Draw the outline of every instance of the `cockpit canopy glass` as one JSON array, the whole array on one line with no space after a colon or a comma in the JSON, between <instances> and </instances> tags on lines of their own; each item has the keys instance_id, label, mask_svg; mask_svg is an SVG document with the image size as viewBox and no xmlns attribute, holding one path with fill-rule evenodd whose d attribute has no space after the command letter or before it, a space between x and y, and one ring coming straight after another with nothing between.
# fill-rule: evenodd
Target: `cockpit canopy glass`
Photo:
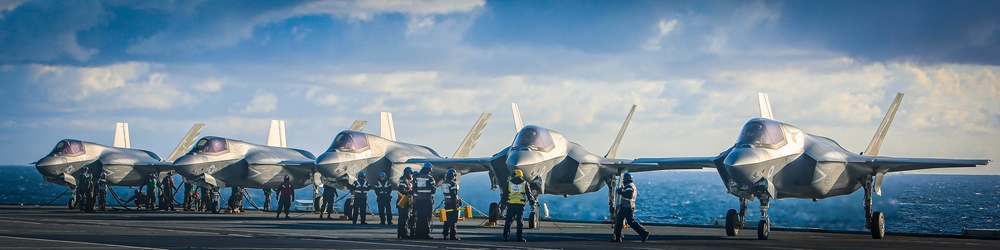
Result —
<instances>
[{"instance_id":1,"label":"cockpit canopy glass","mask_svg":"<svg viewBox=\"0 0 1000 250\"><path fill-rule=\"evenodd\" d=\"M746 123L739 137L737 144L740 145L750 145L760 147L776 148L784 145L785 139L780 123L772 120L762 119L754 119Z\"/></svg>"},{"instance_id":2,"label":"cockpit canopy glass","mask_svg":"<svg viewBox=\"0 0 1000 250\"><path fill-rule=\"evenodd\" d=\"M517 135L513 145L514 149L518 150L549 151L554 147L551 136L547 129L530 125L523 128Z\"/></svg>"},{"instance_id":3,"label":"cockpit canopy glass","mask_svg":"<svg viewBox=\"0 0 1000 250\"><path fill-rule=\"evenodd\" d=\"M345 131L338 134L332 144L328 150L328 152L338 151L351 152L357 152L362 151L368 148L369 146L366 136L362 133L350 131Z\"/></svg>"},{"instance_id":4,"label":"cockpit canopy glass","mask_svg":"<svg viewBox=\"0 0 1000 250\"><path fill-rule=\"evenodd\" d=\"M198 141L198 142L192 150L191 152L196 153L207 153L209 154L222 152L228 150L227 142L225 138L213 137L205 137Z\"/></svg>"},{"instance_id":5,"label":"cockpit canopy glass","mask_svg":"<svg viewBox=\"0 0 1000 250\"><path fill-rule=\"evenodd\" d=\"M49 156L72 156L84 153L85 149L83 143L77 140L63 140L58 143L50 153Z\"/></svg>"}]
</instances>

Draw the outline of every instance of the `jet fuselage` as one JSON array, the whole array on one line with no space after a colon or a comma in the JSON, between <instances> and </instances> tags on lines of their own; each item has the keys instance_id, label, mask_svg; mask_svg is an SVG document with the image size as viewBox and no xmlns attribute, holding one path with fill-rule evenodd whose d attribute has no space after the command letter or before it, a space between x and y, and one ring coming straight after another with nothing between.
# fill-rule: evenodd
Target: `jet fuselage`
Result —
<instances>
[{"instance_id":1,"label":"jet fuselage","mask_svg":"<svg viewBox=\"0 0 1000 250\"><path fill-rule=\"evenodd\" d=\"M249 188L279 188L285 175L289 176L293 187L297 189L313 183L312 174L315 169L314 163L315 157L309 152L297 149L259 145L238 140L209 136L201 139L189 153L177 159L174 163L174 169L187 179L194 180L201 185L219 186L220 187L237 186Z\"/></svg>"},{"instance_id":2,"label":"jet fuselage","mask_svg":"<svg viewBox=\"0 0 1000 250\"><path fill-rule=\"evenodd\" d=\"M154 153L145 150L111 147L95 143L70 139L64 139L59 142L49 154L36 162L35 166L45 180L63 186L75 187L82 173L81 168L86 167L93 173L104 172L109 185L118 186L137 186L145 184L148 180L149 173L159 175L162 167L171 165L164 162Z\"/></svg>"}]
</instances>

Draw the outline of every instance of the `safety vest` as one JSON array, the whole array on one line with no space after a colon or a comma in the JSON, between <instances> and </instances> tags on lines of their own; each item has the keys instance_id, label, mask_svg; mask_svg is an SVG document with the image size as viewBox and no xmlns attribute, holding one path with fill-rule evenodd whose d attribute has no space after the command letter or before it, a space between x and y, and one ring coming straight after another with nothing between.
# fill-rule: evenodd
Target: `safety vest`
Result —
<instances>
[{"instance_id":1,"label":"safety vest","mask_svg":"<svg viewBox=\"0 0 1000 250\"><path fill-rule=\"evenodd\" d=\"M415 179L415 192L418 199L430 199L433 195L435 189L432 177L422 175L418 175Z\"/></svg>"},{"instance_id":2,"label":"safety vest","mask_svg":"<svg viewBox=\"0 0 1000 250\"><path fill-rule=\"evenodd\" d=\"M384 196L387 197L391 194L391 190L392 191L390 182L387 180L381 180L377 182L376 182L375 186L376 194L380 196Z\"/></svg>"},{"instance_id":3,"label":"safety vest","mask_svg":"<svg viewBox=\"0 0 1000 250\"><path fill-rule=\"evenodd\" d=\"M459 188L457 184L452 183L448 182L445 182L441 187L445 199L452 199L457 193L458 188Z\"/></svg>"},{"instance_id":4,"label":"safety vest","mask_svg":"<svg viewBox=\"0 0 1000 250\"><path fill-rule=\"evenodd\" d=\"M523 182L519 184L515 184L509 181L508 186L508 204L526 204L526 192L525 194L526 189L525 186L527 183Z\"/></svg>"},{"instance_id":5,"label":"safety vest","mask_svg":"<svg viewBox=\"0 0 1000 250\"><path fill-rule=\"evenodd\" d=\"M618 190L619 200L618 205L622 207L635 208L635 202L637 195L637 191L634 183L630 183L625 185Z\"/></svg>"},{"instance_id":6,"label":"safety vest","mask_svg":"<svg viewBox=\"0 0 1000 250\"><path fill-rule=\"evenodd\" d=\"M369 184L366 180L364 181L358 180L354 182L354 186L355 188L353 191L354 196L357 197L366 195L370 188Z\"/></svg>"}]
</instances>

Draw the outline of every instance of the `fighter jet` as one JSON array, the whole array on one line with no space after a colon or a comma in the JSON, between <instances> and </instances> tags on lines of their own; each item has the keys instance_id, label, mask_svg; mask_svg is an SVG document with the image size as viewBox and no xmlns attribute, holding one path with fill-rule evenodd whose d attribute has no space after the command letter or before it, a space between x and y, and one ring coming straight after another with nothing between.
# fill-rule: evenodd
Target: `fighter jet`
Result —
<instances>
[{"instance_id":1,"label":"fighter jet","mask_svg":"<svg viewBox=\"0 0 1000 250\"><path fill-rule=\"evenodd\" d=\"M943 159L929 158L902 158L878 156L879 149L903 97L903 93L898 93L866 150L859 154L852 153L830 138L806 133L797 127L774 120L767 94L758 93L761 117L749 120L744 126L735 145L718 155L709 157L661 158L638 158L633 163L656 163L663 166L702 168L716 168L729 193L739 198L740 210L729 209L726 216L726 234L734 237L745 225L745 215L748 200L759 199L761 216L757 229L758 239L764 240L768 238L770 226L768 211L770 199L794 198L819 199L849 194L863 188L866 225L874 239L884 238L885 220L882 212L872 212L872 193L881 195L881 185L885 173L935 168L970 167L989 164L990 160Z\"/></svg>"},{"instance_id":2,"label":"fighter jet","mask_svg":"<svg viewBox=\"0 0 1000 250\"><path fill-rule=\"evenodd\" d=\"M411 167L415 170L420 170L420 164L414 163L407 163L407 160L416 158L425 159L444 159L438 153L429 147L396 141L392 114L388 112L381 112L380 125L381 137L353 130L345 130L337 134L329 149L318 157L316 161L317 169L328 181L323 182L328 185L333 185L340 189L346 189L346 184L351 183L355 180L359 172L365 172L367 176L377 176L381 172L385 172L391 180L397 180L402 174L404 167ZM483 113L452 156L454 158L468 157L476 142L480 136L491 114ZM489 170L475 165L454 166L460 174ZM431 174L439 182L443 182L447 169L438 168L433 170Z\"/></svg>"},{"instance_id":3,"label":"fighter jet","mask_svg":"<svg viewBox=\"0 0 1000 250\"><path fill-rule=\"evenodd\" d=\"M605 186L614 187L620 175L627 171L635 172L652 171L677 168L672 166L664 167L654 164L633 164L631 160L615 159L618 147L636 107L633 105L612 146L604 156L596 155L587 151L579 144L569 141L560 133L535 125L522 126L518 105L512 103L515 125L518 130L511 146L505 148L493 156L486 158L415 159L408 162L428 162L444 168L473 165L478 165L482 168L489 169L493 189L499 187L502 193L507 191L507 181L513 171L519 168L523 173L523 177L531 186L535 198L542 194L549 194L566 196L596 192ZM539 204L535 203L529 216L529 228L534 228L538 220L536 210ZM609 188L609 211L614 217L614 188ZM502 209L495 203L491 205L491 214L499 214Z\"/></svg>"},{"instance_id":4,"label":"fighter jet","mask_svg":"<svg viewBox=\"0 0 1000 250\"><path fill-rule=\"evenodd\" d=\"M315 173L315 159L314 155L304 150L285 147L286 143L284 129L284 121L272 119L266 146L233 139L211 136L201 138L190 152L179 158L174 162L173 166L176 171L187 179L192 180L199 186L211 188L212 194L218 197L218 190L225 187L264 188L279 188L286 175L290 177L290 182L295 189L301 188L311 184L318 185ZM351 128L360 130L364 126L365 121L355 121ZM217 210L218 205L212 204L213 211Z\"/></svg>"},{"instance_id":5,"label":"fighter jet","mask_svg":"<svg viewBox=\"0 0 1000 250\"><path fill-rule=\"evenodd\" d=\"M161 159L158 155L150 151L130 148L130 140L128 123L116 123L116 129L113 146L108 146L96 143L72 139L64 139L58 142L49 154L34 163L36 168L46 181L76 189L77 180L83 173L82 169L86 167L93 173L99 171L105 173L108 184L114 186L140 186L148 181L150 174L157 176L173 169L170 163L190 148L205 124L195 124L189 131L166 160ZM73 207L73 198L68 206Z\"/></svg>"}]
</instances>

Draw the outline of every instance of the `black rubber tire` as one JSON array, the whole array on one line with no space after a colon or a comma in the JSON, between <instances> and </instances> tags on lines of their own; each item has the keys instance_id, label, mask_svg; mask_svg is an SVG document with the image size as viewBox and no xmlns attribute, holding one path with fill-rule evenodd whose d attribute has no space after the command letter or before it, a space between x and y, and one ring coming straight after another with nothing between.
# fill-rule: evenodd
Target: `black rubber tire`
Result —
<instances>
[{"instance_id":1,"label":"black rubber tire","mask_svg":"<svg viewBox=\"0 0 1000 250\"><path fill-rule=\"evenodd\" d=\"M537 218L536 213L537 212L532 212L529 214L528 221L528 229L536 229Z\"/></svg>"},{"instance_id":2,"label":"black rubber tire","mask_svg":"<svg viewBox=\"0 0 1000 250\"><path fill-rule=\"evenodd\" d=\"M489 222L496 222L499 220L500 214L499 204L495 202L489 204Z\"/></svg>"},{"instance_id":3,"label":"black rubber tire","mask_svg":"<svg viewBox=\"0 0 1000 250\"><path fill-rule=\"evenodd\" d=\"M769 235L770 227L769 222L766 220L761 220L758 225L757 232L759 241L760 240L767 240Z\"/></svg>"},{"instance_id":4,"label":"black rubber tire","mask_svg":"<svg viewBox=\"0 0 1000 250\"><path fill-rule=\"evenodd\" d=\"M74 199L69 199L67 203L68 210L69 209L73 209L75 208Z\"/></svg>"},{"instance_id":5,"label":"black rubber tire","mask_svg":"<svg viewBox=\"0 0 1000 250\"><path fill-rule=\"evenodd\" d=\"M882 239L885 234L885 221L884 216L882 212L874 212L872 215L870 229L873 239Z\"/></svg>"},{"instance_id":6,"label":"black rubber tire","mask_svg":"<svg viewBox=\"0 0 1000 250\"><path fill-rule=\"evenodd\" d=\"M213 200L211 205L211 209L210 209L213 214L217 214L221 213L221 208L218 200Z\"/></svg>"},{"instance_id":7,"label":"black rubber tire","mask_svg":"<svg viewBox=\"0 0 1000 250\"><path fill-rule=\"evenodd\" d=\"M738 212L734 209L731 209L727 211L726 218L726 235L729 236L735 236L739 233L739 229L737 225L739 218Z\"/></svg>"},{"instance_id":8,"label":"black rubber tire","mask_svg":"<svg viewBox=\"0 0 1000 250\"><path fill-rule=\"evenodd\" d=\"M344 212L344 214L348 220L352 220L353 208L353 198L347 198L345 201L343 210Z\"/></svg>"}]
</instances>

